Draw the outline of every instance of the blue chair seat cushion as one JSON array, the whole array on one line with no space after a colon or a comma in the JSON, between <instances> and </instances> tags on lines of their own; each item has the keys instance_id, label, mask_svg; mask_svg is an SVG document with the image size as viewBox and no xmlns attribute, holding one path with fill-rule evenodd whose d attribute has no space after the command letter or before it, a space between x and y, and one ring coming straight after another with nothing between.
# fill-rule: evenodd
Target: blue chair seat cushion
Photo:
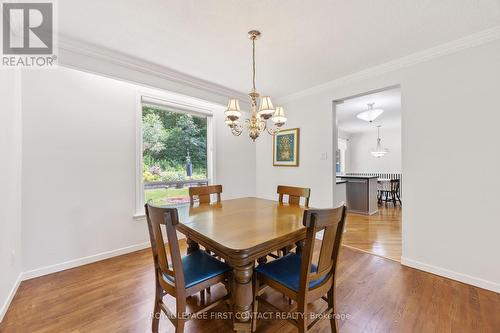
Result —
<instances>
[{"instance_id":1,"label":"blue chair seat cushion","mask_svg":"<svg viewBox=\"0 0 500 333\"><path fill-rule=\"evenodd\" d=\"M299 288L301 261L301 256L294 253L291 253L285 256L268 263L259 265L256 269L257 272L297 292L298 292ZM328 274L317 280L310 282L309 288L313 288L319 285L327 278ZM316 272L318 267L312 263L311 272Z\"/></svg>"},{"instance_id":2,"label":"blue chair seat cushion","mask_svg":"<svg viewBox=\"0 0 500 333\"><path fill-rule=\"evenodd\" d=\"M193 286L216 276L227 272L231 270L231 267L203 251L202 250L198 250L181 258L185 282L185 288L189 288ZM163 273L163 277L167 280L174 282L174 277Z\"/></svg>"}]
</instances>

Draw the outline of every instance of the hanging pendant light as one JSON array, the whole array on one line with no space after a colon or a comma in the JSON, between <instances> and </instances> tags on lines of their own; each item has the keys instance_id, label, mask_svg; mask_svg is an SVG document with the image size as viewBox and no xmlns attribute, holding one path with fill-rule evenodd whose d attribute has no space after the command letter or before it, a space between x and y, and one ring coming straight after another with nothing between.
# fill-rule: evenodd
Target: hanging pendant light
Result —
<instances>
[{"instance_id":1,"label":"hanging pendant light","mask_svg":"<svg viewBox=\"0 0 500 333\"><path fill-rule=\"evenodd\" d=\"M381 143L380 133L380 129L381 125L378 125L377 128L378 133L377 142L376 148L371 151L371 155L377 158L379 158L383 157L388 153L388 149L383 149Z\"/></svg>"},{"instance_id":2,"label":"hanging pendant light","mask_svg":"<svg viewBox=\"0 0 500 333\"><path fill-rule=\"evenodd\" d=\"M357 115L356 117L360 119L371 123L372 122L384 112L384 110L380 109L374 109L373 107L375 103L369 103L367 104L368 108L369 109L365 111L358 114Z\"/></svg>"}]
</instances>

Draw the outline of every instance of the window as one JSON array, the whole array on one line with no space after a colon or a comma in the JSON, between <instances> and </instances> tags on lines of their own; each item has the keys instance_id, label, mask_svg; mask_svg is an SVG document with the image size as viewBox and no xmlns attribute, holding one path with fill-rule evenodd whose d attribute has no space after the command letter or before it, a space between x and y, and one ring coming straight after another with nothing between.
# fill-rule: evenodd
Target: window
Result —
<instances>
[{"instance_id":1,"label":"window","mask_svg":"<svg viewBox=\"0 0 500 333\"><path fill-rule=\"evenodd\" d=\"M339 174L345 174L346 170L346 156L348 139L338 138L338 149L336 152L336 173Z\"/></svg>"},{"instance_id":2,"label":"window","mask_svg":"<svg viewBox=\"0 0 500 333\"><path fill-rule=\"evenodd\" d=\"M150 202L156 205L171 206L183 205L189 202L188 187L206 185L213 182L212 169L212 118L211 113L175 107L166 102L144 98L141 99L140 130L140 173L138 182L140 189L138 200L137 215L143 215L143 206L145 202Z\"/></svg>"}]
</instances>

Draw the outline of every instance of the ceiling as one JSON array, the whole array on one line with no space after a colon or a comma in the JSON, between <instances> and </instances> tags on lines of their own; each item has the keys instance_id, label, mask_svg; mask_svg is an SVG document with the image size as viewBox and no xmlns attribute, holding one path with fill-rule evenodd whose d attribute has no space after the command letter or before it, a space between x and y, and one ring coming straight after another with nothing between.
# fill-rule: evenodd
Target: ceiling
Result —
<instances>
[{"instance_id":1,"label":"ceiling","mask_svg":"<svg viewBox=\"0 0 500 333\"><path fill-rule=\"evenodd\" d=\"M336 105L338 128L342 131L349 133L356 133L372 131L376 131L376 125L382 125L381 130L397 128L401 128L401 96L400 87L346 100L342 103ZM367 103L374 103L374 109L382 109L385 111L371 123L367 122L356 117L357 114L368 109Z\"/></svg>"},{"instance_id":2,"label":"ceiling","mask_svg":"<svg viewBox=\"0 0 500 333\"><path fill-rule=\"evenodd\" d=\"M500 0L494 0L323 0L255 0L251 1L231 0L150 0L146 1L100 0L65 0L58 2L58 26L62 36L136 57L212 82L246 93L251 88L251 45L246 35L248 30L256 28L262 31L263 37L257 41L257 88L261 93L280 97L425 49L495 26L500 25Z\"/></svg>"}]
</instances>

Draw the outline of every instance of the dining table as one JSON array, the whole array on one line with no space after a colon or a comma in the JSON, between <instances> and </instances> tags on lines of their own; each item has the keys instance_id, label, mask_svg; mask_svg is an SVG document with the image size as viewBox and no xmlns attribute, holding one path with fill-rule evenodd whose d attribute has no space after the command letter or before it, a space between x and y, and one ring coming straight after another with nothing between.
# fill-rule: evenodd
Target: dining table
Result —
<instances>
[{"instance_id":1,"label":"dining table","mask_svg":"<svg viewBox=\"0 0 500 333\"><path fill-rule=\"evenodd\" d=\"M300 254L306 234L306 229L303 225L303 214L306 207L257 198L248 197L223 201L211 204L195 204L187 206L185 212L180 214L180 222L176 229L187 237L187 252L191 253L200 249L200 245L226 261L233 269L232 294L233 316L233 326L235 332L251 332L252 302L253 302L252 283L253 270L257 261L261 264L266 262L268 254L295 244Z\"/></svg>"}]
</instances>

